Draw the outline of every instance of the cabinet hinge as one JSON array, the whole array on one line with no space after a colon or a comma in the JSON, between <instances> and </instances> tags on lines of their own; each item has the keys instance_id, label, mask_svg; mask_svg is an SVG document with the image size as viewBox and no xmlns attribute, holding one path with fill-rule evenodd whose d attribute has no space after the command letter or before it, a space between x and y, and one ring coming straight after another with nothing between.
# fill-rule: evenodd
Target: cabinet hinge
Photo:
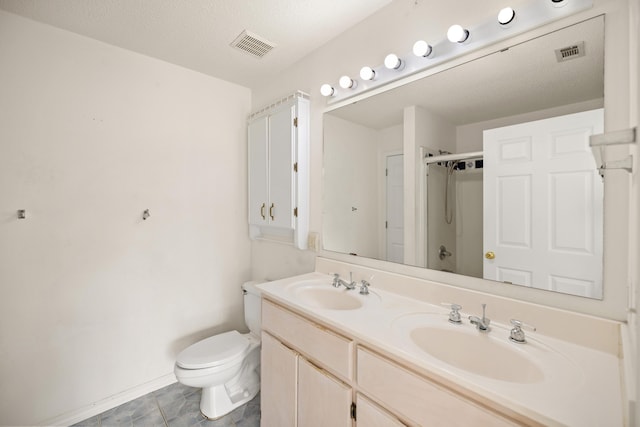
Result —
<instances>
[{"instance_id":1,"label":"cabinet hinge","mask_svg":"<svg viewBox=\"0 0 640 427\"><path fill-rule=\"evenodd\" d=\"M388 221L385 221L385 229L388 229Z\"/></svg>"},{"instance_id":2,"label":"cabinet hinge","mask_svg":"<svg viewBox=\"0 0 640 427\"><path fill-rule=\"evenodd\" d=\"M350 410L350 414L351 418L355 421L357 421L356 406L356 404L352 402Z\"/></svg>"},{"instance_id":3,"label":"cabinet hinge","mask_svg":"<svg viewBox=\"0 0 640 427\"><path fill-rule=\"evenodd\" d=\"M293 125L294 127L298 127L298 119L297 117L293 119Z\"/></svg>"},{"instance_id":4,"label":"cabinet hinge","mask_svg":"<svg viewBox=\"0 0 640 427\"><path fill-rule=\"evenodd\" d=\"M298 172L298 164L296 161L293 166L293 168L294 172Z\"/></svg>"},{"instance_id":5,"label":"cabinet hinge","mask_svg":"<svg viewBox=\"0 0 640 427\"><path fill-rule=\"evenodd\" d=\"M388 176L388 169L385 169L385 176Z\"/></svg>"},{"instance_id":6,"label":"cabinet hinge","mask_svg":"<svg viewBox=\"0 0 640 427\"><path fill-rule=\"evenodd\" d=\"M298 209L296 206L293 211L294 217L298 217Z\"/></svg>"}]
</instances>

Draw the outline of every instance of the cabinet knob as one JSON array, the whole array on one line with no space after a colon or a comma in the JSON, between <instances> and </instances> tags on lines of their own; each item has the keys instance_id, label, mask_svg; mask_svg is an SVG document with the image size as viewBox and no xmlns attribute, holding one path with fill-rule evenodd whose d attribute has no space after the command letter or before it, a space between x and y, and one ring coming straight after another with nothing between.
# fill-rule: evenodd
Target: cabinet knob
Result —
<instances>
[{"instance_id":1,"label":"cabinet knob","mask_svg":"<svg viewBox=\"0 0 640 427\"><path fill-rule=\"evenodd\" d=\"M495 259L495 253L491 251L487 251L485 255L485 258L490 260Z\"/></svg>"},{"instance_id":2,"label":"cabinet knob","mask_svg":"<svg viewBox=\"0 0 640 427\"><path fill-rule=\"evenodd\" d=\"M274 217L274 212L273 214L274 207L275 207L273 203L272 203L270 207L269 214L271 218L272 222L275 218Z\"/></svg>"},{"instance_id":3,"label":"cabinet knob","mask_svg":"<svg viewBox=\"0 0 640 427\"><path fill-rule=\"evenodd\" d=\"M267 204L263 203L260 209L260 213L263 220L265 220L266 219L265 212L266 205Z\"/></svg>"}]
</instances>

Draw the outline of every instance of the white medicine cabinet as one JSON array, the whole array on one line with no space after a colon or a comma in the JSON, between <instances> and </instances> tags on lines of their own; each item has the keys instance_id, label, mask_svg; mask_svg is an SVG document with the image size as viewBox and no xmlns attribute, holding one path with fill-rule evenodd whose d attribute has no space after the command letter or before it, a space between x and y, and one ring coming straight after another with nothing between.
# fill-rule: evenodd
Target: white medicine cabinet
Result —
<instances>
[{"instance_id":1,"label":"white medicine cabinet","mask_svg":"<svg viewBox=\"0 0 640 427\"><path fill-rule=\"evenodd\" d=\"M248 122L248 185L248 209L249 231L251 239L264 239L291 243L299 249L307 249L309 206L309 98L307 94L298 91L250 115Z\"/></svg>"}]
</instances>

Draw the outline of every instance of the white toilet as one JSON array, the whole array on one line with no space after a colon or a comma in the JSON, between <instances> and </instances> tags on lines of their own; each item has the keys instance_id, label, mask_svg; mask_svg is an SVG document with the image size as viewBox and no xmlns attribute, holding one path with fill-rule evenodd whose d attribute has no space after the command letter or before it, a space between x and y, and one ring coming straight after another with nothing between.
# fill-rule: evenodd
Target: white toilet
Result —
<instances>
[{"instance_id":1,"label":"white toilet","mask_svg":"<svg viewBox=\"0 0 640 427\"><path fill-rule=\"evenodd\" d=\"M200 407L202 414L210 419L220 418L255 397L260 388L260 347L261 303L260 290L255 286L257 282L248 282L242 286L244 297L244 313L245 321L250 331L247 335L235 331L225 332L200 341L190 346L178 354L174 369L177 380L181 383L188 386L202 388Z\"/></svg>"}]
</instances>

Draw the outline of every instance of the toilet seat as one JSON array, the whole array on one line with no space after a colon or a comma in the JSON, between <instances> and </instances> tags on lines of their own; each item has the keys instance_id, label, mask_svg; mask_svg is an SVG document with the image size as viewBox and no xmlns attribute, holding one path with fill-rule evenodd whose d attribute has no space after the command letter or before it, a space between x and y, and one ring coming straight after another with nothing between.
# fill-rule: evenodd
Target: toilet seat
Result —
<instances>
[{"instance_id":1,"label":"toilet seat","mask_svg":"<svg viewBox=\"0 0 640 427\"><path fill-rule=\"evenodd\" d=\"M248 349L250 344L249 340L238 332L234 330L211 337L200 341L190 346L178 354L176 364L183 369L200 369L209 368L226 364L235 359L241 359Z\"/></svg>"}]
</instances>

